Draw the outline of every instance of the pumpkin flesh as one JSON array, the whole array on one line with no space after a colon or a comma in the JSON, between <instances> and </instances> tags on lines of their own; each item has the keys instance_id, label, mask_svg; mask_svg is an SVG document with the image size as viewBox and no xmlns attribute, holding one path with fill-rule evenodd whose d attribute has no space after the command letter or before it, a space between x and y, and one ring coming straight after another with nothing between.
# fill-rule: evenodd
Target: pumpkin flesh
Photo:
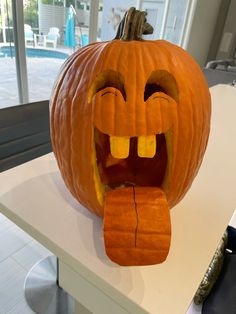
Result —
<instances>
[{"instance_id":1,"label":"pumpkin flesh","mask_svg":"<svg viewBox=\"0 0 236 314\"><path fill-rule=\"evenodd\" d=\"M99 178L95 179L101 183L97 186L99 198L103 194L105 195L100 200L104 200L104 237L106 252L110 259L119 264L124 266L135 265L143 265L159 263L165 260L169 250L171 234L171 230L169 209L165 194L161 188L166 173L168 161L167 148L165 134L162 133L155 136L155 142L150 145L155 147L155 156L139 157L140 143L138 143L139 137L125 137L126 142L128 138L128 156L122 154L122 140L114 144L119 146L116 152L119 158L115 158L111 146L110 136L101 132L95 127L94 132L95 149L97 165L95 172ZM148 155L149 151L144 148L142 152Z\"/></svg>"}]
</instances>

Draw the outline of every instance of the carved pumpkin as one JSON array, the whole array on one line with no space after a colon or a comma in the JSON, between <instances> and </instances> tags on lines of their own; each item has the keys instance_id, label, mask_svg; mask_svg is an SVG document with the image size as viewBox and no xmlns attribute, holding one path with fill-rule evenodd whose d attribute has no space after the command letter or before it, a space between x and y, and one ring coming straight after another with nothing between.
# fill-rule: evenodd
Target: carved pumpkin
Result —
<instances>
[{"instance_id":1,"label":"carved pumpkin","mask_svg":"<svg viewBox=\"0 0 236 314\"><path fill-rule=\"evenodd\" d=\"M211 105L209 91L201 70L194 60L182 49L164 40L141 40L141 34L150 32L151 28L146 22L145 13L131 8L121 22L116 39L109 42L93 43L77 51L66 61L55 85L50 104L51 118L51 135L54 152L63 178L68 188L76 199L89 209L104 219L104 238L107 255L115 262L121 265L145 265L163 262L166 258L170 247L171 227L169 209L179 202L188 190L199 169L206 147L209 133Z\"/></svg>"}]
</instances>

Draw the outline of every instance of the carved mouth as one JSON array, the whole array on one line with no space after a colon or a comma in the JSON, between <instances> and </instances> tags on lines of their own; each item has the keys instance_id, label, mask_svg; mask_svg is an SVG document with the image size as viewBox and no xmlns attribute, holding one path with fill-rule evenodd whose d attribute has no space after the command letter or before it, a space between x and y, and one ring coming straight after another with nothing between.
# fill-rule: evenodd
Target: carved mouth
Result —
<instances>
[{"instance_id":1,"label":"carved mouth","mask_svg":"<svg viewBox=\"0 0 236 314\"><path fill-rule=\"evenodd\" d=\"M96 173L96 185L97 193L102 204L104 192L114 189L132 186L145 186L162 188L164 183L167 179L170 160L168 157L168 148L170 140L170 132L162 133L154 135L133 137L126 136L122 137L110 136L102 132L96 127L94 127L94 149Z\"/></svg>"},{"instance_id":2,"label":"carved mouth","mask_svg":"<svg viewBox=\"0 0 236 314\"><path fill-rule=\"evenodd\" d=\"M93 175L98 203L103 210L103 219L104 241L106 252L110 259L120 265L149 265L163 262L166 258L170 249L171 230L170 213L168 203L168 193L172 169L172 141L173 123L177 116L178 89L174 78L167 72L162 70L152 72L145 87L143 103L140 98L139 110L132 110L135 103L126 97L126 91L124 87L124 79L114 71L107 71L96 83L94 89L91 89L91 94L96 93L92 100L93 121L92 138L93 152L92 157ZM121 124L123 129L118 129Z\"/></svg>"}]
</instances>

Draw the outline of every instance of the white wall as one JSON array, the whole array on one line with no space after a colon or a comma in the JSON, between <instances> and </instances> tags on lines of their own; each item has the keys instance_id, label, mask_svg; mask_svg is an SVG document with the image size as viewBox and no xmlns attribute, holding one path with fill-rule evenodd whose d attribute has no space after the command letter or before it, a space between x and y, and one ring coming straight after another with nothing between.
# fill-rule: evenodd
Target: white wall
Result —
<instances>
[{"instance_id":1,"label":"white wall","mask_svg":"<svg viewBox=\"0 0 236 314\"><path fill-rule=\"evenodd\" d=\"M61 33L62 33L63 29L63 27L65 24L66 13L66 9L62 6L57 6L42 4L41 0L40 2L39 0L39 32L45 34L49 33L48 32L50 27L58 27Z\"/></svg>"},{"instance_id":2,"label":"white wall","mask_svg":"<svg viewBox=\"0 0 236 314\"><path fill-rule=\"evenodd\" d=\"M217 55L217 59L222 59L233 58L236 48L236 2L235 0L231 0L230 6L228 12L226 20L224 27L223 34L219 47Z\"/></svg>"},{"instance_id":3,"label":"white wall","mask_svg":"<svg viewBox=\"0 0 236 314\"><path fill-rule=\"evenodd\" d=\"M192 23L189 39L186 48L189 53L196 59L200 66L205 66L206 64L208 54L214 32L214 29L216 24L219 11L222 0L198 0L197 3Z\"/></svg>"}]
</instances>

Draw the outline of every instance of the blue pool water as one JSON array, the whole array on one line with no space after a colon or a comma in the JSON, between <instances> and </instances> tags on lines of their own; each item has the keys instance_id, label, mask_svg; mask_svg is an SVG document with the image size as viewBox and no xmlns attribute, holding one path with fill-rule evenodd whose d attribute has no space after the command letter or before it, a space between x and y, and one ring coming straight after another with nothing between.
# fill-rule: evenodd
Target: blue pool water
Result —
<instances>
[{"instance_id":1,"label":"blue pool water","mask_svg":"<svg viewBox=\"0 0 236 314\"><path fill-rule=\"evenodd\" d=\"M58 51L34 48L26 48L26 53L27 57L47 58L51 58L64 59L68 58L69 55L66 53L60 52ZM9 57L11 57L11 50L13 58L15 56L15 52L14 47L4 46L2 47L0 47L0 58Z\"/></svg>"}]
</instances>

